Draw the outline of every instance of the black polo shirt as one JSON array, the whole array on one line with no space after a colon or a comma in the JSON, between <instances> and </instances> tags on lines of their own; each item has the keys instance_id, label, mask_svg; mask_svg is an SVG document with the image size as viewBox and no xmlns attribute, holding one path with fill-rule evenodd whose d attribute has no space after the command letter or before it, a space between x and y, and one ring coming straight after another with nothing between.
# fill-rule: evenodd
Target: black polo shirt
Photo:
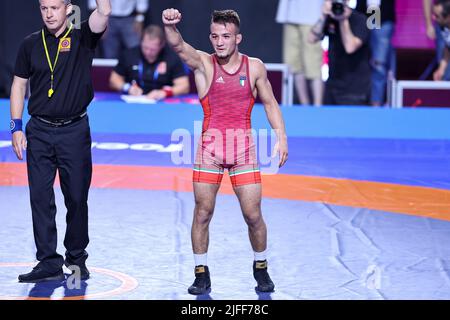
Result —
<instances>
[{"instance_id":1,"label":"black polo shirt","mask_svg":"<svg viewBox=\"0 0 450 320\"><path fill-rule=\"evenodd\" d=\"M183 63L176 53L172 50L165 46L159 54L155 62L150 64L143 56L140 47L136 47L125 51L119 60L118 64L114 69L115 72L124 77L126 82L130 83L134 80L143 90L145 95L146 94L155 89L160 89L164 86L173 86L173 79L188 75Z\"/></svg>"},{"instance_id":2,"label":"black polo shirt","mask_svg":"<svg viewBox=\"0 0 450 320\"><path fill-rule=\"evenodd\" d=\"M41 30L26 37L21 46L16 60L15 75L22 78L30 79L31 94L28 105L28 113L33 116L42 116L50 118L69 118L80 114L86 110L94 95L91 74L92 61L97 44L103 33L96 34L91 31L88 22L88 21L81 22L81 29L73 29L66 38L70 41L70 48L65 43L65 49L60 51L59 57L54 72L54 93L52 97L48 98L48 92L50 88L51 73L43 43ZM66 34L68 28L57 38L44 27L44 32L51 63L54 63L60 39Z\"/></svg>"},{"instance_id":3,"label":"black polo shirt","mask_svg":"<svg viewBox=\"0 0 450 320\"><path fill-rule=\"evenodd\" d=\"M338 89L343 90L348 93L361 94L366 94L370 88L371 80L371 71L369 61L370 57L369 40L370 31L366 25L366 16L358 12L353 10L349 20L350 28L355 37L359 38L363 44L357 51L352 54L347 54L344 47L340 31L340 25L335 19L328 19L325 28L325 34L329 36L329 75L328 84Z\"/></svg>"}]
</instances>

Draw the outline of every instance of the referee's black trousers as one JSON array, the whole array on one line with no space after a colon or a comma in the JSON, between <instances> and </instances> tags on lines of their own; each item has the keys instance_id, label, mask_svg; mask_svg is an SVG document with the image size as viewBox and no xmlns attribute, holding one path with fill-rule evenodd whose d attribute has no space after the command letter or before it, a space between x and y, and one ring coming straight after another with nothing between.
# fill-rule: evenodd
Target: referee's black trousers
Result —
<instances>
[{"instance_id":1,"label":"referee's black trousers","mask_svg":"<svg viewBox=\"0 0 450 320\"><path fill-rule=\"evenodd\" d=\"M89 242L88 231L88 195L92 174L91 139L88 117L86 116L80 120L63 127L55 127L32 117L26 126L27 146L27 166L34 235L37 252L36 257L42 267L49 271L55 271L62 267L64 259L57 251L57 237L55 196L53 187L57 171L58 172L65 205L67 209L64 245L66 249L65 256L66 263L70 265L83 265L88 255L85 250Z\"/></svg>"}]
</instances>

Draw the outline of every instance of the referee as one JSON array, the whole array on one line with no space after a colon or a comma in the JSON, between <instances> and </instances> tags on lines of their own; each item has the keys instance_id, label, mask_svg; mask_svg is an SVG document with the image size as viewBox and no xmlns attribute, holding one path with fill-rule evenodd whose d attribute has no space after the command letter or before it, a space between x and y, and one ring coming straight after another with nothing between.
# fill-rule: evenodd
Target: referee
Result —
<instances>
[{"instance_id":1,"label":"referee","mask_svg":"<svg viewBox=\"0 0 450 320\"><path fill-rule=\"evenodd\" d=\"M64 280L63 263L72 270L79 268L81 280L89 279L89 272L85 262L88 256L85 250L89 242L88 231L88 207L87 202L92 173L91 144L90 130L86 110L93 97L93 88L90 74L95 48L106 28L111 10L110 0L97 0L97 8L91 15L88 21L81 22L81 28L77 29L67 18L73 9L70 0L40 0L40 10L44 24L43 28L25 38L18 53L11 93L11 128L13 149L19 160L23 160L23 151L26 150L27 166L34 236L37 250L36 257L39 262L30 273L19 275L19 282L28 282L32 283L50 280ZM64 242L66 250L64 258L56 252L57 245L56 210L53 186L58 171L67 211L66 219L67 225ZM22 130L22 116L28 79L30 83L31 94L28 105L28 111L31 117L25 128L26 138Z\"/></svg>"}]
</instances>

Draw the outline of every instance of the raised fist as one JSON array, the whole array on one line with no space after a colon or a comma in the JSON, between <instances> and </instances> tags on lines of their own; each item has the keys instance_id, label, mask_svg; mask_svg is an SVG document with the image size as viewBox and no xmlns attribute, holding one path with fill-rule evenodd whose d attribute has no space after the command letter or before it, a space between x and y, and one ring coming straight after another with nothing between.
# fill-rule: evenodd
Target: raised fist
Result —
<instances>
[{"instance_id":1,"label":"raised fist","mask_svg":"<svg viewBox=\"0 0 450 320\"><path fill-rule=\"evenodd\" d=\"M174 25L178 24L181 20L182 16L180 12L176 9L172 8L168 9L167 9L162 12L162 22L166 25Z\"/></svg>"}]
</instances>

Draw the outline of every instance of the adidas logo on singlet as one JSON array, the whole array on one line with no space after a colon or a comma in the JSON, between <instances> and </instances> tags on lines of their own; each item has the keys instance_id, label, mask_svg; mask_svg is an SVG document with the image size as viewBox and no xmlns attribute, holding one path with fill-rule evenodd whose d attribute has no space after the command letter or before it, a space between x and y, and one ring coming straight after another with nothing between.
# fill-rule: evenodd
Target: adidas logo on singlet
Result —
<instances>
[{"instance_id":1,"label":"adidas logo on singlet","mask_svg":"<svg viewBox=\"0 0 450 320\"><path fill-rule=\"evenodd\" d=\"M214 82L219 83L225 83L225 82L222 76L221 76Z\"/></svg>"}]
</instances>

